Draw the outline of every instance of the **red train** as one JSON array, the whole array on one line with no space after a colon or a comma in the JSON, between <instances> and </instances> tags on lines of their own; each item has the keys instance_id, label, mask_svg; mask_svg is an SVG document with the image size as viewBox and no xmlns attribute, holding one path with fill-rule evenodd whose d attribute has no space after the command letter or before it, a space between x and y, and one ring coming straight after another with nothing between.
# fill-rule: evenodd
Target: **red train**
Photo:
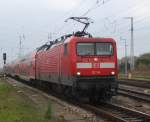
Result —
<instances>
[{"instance_id":1,"label":"red train","mask_svg":"<svg viewBox=\"0 0 150 122\"><path fill-rule=\"evenodd\" d=\"M13 63L9 64L5 67L6 73L15 76L28 80L33 80L36 84L36 81L41 81L46 82L52 85L61 89L61 92L80 97L87 96L90 98L95 99L110 98L116 94L118 86L117 81L117 77L118 73L117 68L117 56L116 45L115 41L111 38L99 38L85 37L81 37L74 35L67 36L61 37L61 41L56 40L55 42L51 42L42 46L30 54L26 56L20 60L18 60Z\"/></svg>"}]
</instances>

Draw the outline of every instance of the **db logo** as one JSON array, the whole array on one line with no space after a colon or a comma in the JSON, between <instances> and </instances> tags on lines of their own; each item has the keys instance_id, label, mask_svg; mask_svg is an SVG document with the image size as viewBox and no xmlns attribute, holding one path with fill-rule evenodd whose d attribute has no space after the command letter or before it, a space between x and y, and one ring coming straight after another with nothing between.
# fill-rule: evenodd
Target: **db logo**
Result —
<instances>
[{"instance_id":1,"label":"db logo","mask_svg":"<svg viewBox=\"0 0 150 122\"><path fill-rule=\"evenodd\" d=\"M96 68L100 68L100 64L98 63L93 63L93 66L91 67Z\"/></svg>"}]
</instances>

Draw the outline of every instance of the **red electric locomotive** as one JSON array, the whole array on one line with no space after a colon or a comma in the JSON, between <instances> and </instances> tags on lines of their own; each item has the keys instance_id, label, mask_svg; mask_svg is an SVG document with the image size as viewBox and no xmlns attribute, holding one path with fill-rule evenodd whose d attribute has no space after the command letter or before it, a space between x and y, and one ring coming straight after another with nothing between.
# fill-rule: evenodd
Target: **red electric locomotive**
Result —
<instances>
[{"instance_id":1,"label":"red electric locomotive","mask_svg":"<svg viewBox=\"0 0 150 122\"><path fill-rule=\"evenodd\" d=\"M116 44L114 40L110 38L89 38L72 36L68 38L55 44L50 47L46 46L43 46L38 52L37 50L36 59L36 78L39 80L45 81L52 82L61 86L65 91L63 92L68 92L68 94L72 92L79 95L79 94L87 96L91 96L95 95L101 97L111 96L116 93L117 85L116 79L117 77L117 61Z\"/></svg>"},{"instance_id":2,"label":"red electric locomotive","mask_svg":"<svg viewBox=\"0 0 150 122\"><path fill-rule=\"evenodd\" d=\"M116 43L113 39L109 38L93 38L90 34L83 32L76 32L75 34L63 36L58 41L58 39L53 42L44 45L37 49L35 52L21 60L18 67L19 73L16 72L16 75L25 79L35 79L34 82L38 81L45 82L51 84L52 88L58 87L62 92L68 95L79 97L84 97L82 96L88 97L92 100L105 98L110 98L116 94L118 86L117 81L117 73L118 75L117 66L117 58ZM86 35L87 37L83 37Z\"/></svg>"}]
</instances>

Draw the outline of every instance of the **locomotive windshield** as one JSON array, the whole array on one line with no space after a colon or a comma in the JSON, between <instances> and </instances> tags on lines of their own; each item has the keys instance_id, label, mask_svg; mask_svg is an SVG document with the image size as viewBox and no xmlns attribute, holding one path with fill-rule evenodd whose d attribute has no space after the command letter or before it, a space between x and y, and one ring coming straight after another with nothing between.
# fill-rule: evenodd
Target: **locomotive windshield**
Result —
<instances>
[{"instance_id":1,"label":"locomotive windshield","mask_svg":"<svg viewBox=\"0 0 150 122\"><path fill-rule=\"evenodd\" d=\"M86 55L98 55L96 56L101 55L112 55L113 53L113 48L112 43L104 42L98 42L96 43L77 43L77 55L83 56Z\"/></svg>"}]
</instances>

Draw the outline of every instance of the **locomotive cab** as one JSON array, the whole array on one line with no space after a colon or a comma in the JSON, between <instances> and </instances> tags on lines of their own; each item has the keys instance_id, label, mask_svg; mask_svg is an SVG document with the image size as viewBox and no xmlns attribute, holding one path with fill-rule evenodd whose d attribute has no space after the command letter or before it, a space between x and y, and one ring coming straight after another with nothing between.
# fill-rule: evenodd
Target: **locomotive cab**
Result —
<instances>
[{"instance_id":1,"label":"locomotive cab","mask_svg":"<svg viewBox=\"0 0 150 122\"><path fill-rule=\"evenodd\" d=\"M97 95L99 97L108 95L110 99L111 96L116 94L118 85L117 84L116 77L117 79L117 61L116 44L114 40L110 38L81 38L77 37L74 42L74 47L75 51L74 52L74 63L73 72L75 79L75 86L81 90L83 90L86 95L90 95L92 92L92 96L96 96Z\"/></svg>"}]
</instances>

